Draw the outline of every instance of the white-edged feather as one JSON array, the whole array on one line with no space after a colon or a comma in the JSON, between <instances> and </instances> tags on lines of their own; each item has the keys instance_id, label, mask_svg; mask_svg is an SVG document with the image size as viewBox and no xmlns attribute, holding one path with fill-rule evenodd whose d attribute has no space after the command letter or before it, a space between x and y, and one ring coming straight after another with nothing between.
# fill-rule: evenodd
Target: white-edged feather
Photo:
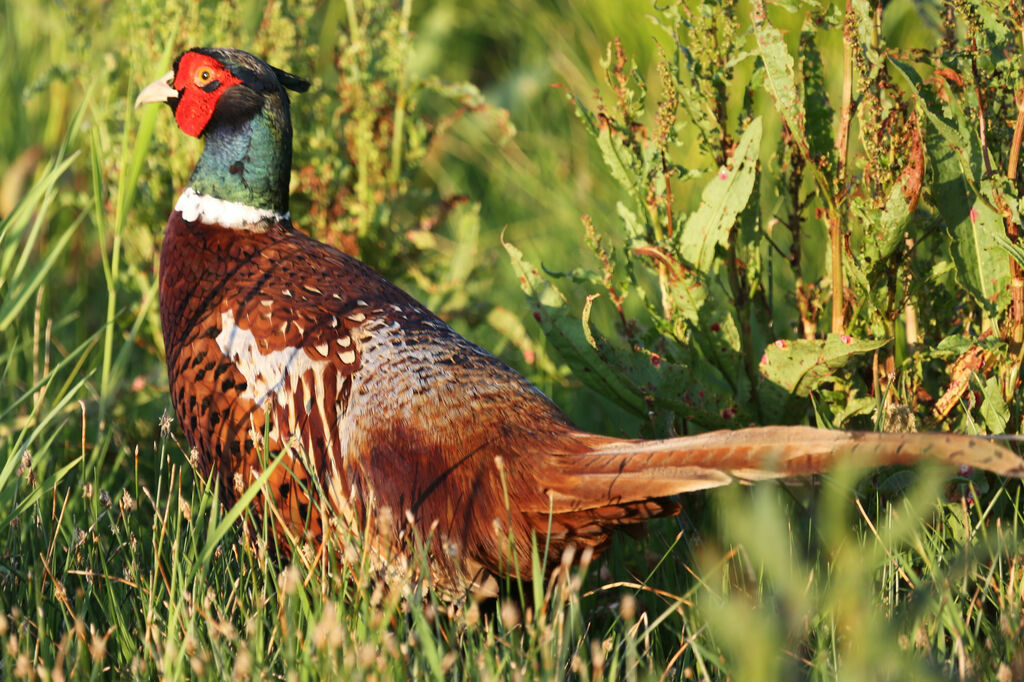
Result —
<instances>
[{"instance_id":1,"label":"white-edged feather","mask_svg":"<svg viewBox=\"0 0 1024 682\"><path fill-rule=\"evenodd\" d=\"M221 313L221 330L215 339L223 354L232 360L247 382L246 388L241 395L261 406L272 394L282 407L288 407L288 393L294 394L303 375L310 369L316 379L314 389L316 401L321 401L325 398L323 391L323 377L325 372L334 370L327 361L314 359L301 348L293 347L264 352L258 348L257 340L251 330L240 328L236 323L232 311L228 310Z\"/></svg>"}]
</instances>

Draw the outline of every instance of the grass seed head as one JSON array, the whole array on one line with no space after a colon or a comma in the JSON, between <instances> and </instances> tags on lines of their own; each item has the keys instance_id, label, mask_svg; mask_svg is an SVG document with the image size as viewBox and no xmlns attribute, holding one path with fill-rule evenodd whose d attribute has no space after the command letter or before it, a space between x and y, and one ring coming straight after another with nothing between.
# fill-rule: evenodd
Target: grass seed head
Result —
<instances>
[{"instance_id":1,"label":"grass seed head","mask_svg":"<svg viewBox=\"0 0 1024 682\"><path fill-rule=\"evenodd\" d=\"M341 622L336 605L332 602L328 602L325 606L320 619L314 628L312 639L315 647L321 650L336 651L342 647L344 633L341 626Z\"/></svg>"},{"instance_id":2,"label":"grass seed head","mask_svg":"<svg viewBox=\"0 0 1024 682\"><path fill-rule=\"evenodd\" d=\"M634 621L636 614L636 599L632 594L626 593L623 596L620 602L619 609L619 614L622 619L628 622Z\"/></svg>"},{"instance_id":3,"label":"grass seed head","mask_svg":"<svg viewBox=\"0 0 1024 682\"><path fill-rule=\"evenodd\" d=\"M506 630L510 630L519 624L521 620L521 614L519 606L512 601L506 600L502 605L500 611L500 616L502 624Z\"/></svg>"},{"instance_id":4,"label":"grass seed head","mask_svg":"<svg viewBox=\"0 0 1024 682\"><path fill-rule=\"evenodd\" d=\"M253 662L252 656L247 648L242 648L238 653L234 662L232 674L234 680L248 680L251 671Z\"/></svg>"},{"instance_id":5,"label":"grass seed head","mask_svg":"<svg viewBox=\"0 0 1024 682\"><path fill-rule=\"evenodd\" d=\"M93 661L94 662L98 663L102 662L106 655L106 638L98 633L93 632L89 648L90 655Z\"/></svg>"},{"instance_id":6,"label":"grass seed head","mask_svg":"<svg viewBox=\"0 0 1024 682\"><path fill-rule=\"evenodd\" d=\"M16 678L23 679L34 679L35 671L32 667L30 660L26 654L21 654L17 656L13 673Z\"/></svg>"},{"instance_id":7,"label":"grass seed head","mask_svg":"<svg viewBox=\"0 0 1024 682\"><path fill-rule=\"evenodd\" d=\"M358 666L363 669L368 669L374 666L377 658L377 648L372 644L368 642L360 645L358 652Z\"/></svg>"},{"instance_id":8,"label":"grass seed head","mask_svg":"<svg viewBox=\"0 0 1024 682\"><path fill-rule=\"evenodd\" d=\"M476 601L470 601L468 605L465 607L463 619L467 627L474 627L478 625L480 621L480 609Z\"/></svg>"},{"instance_id":9,"label":"grass seed head","mask_svg":"<svg viewBox=\"0 0 1024 682\"><path fill-rule=\"evenodd\" d=\"M167 409L165 408L159 422L161 438L166 439L170 434L173 418L169 413Z\"/></svg>"},{"instance_id":10,"label":"grass seed head","mask_svg":"<svg viewBox=\"0 0 1024 682\"><path fill-rule=\"evenodd\" d=\"M28 450L22 451L21 462L16 471L16 475L20 477L27 474L27 482L31 485L35 485L37 481L35 472L32 468L32 455Z\"/></svg>"},{"instance_id":11,"label":"grass seed head","mask_svg":"<svg viewBox=\"0 0 1024 682\"><path fill-rule=\"evenodd\" d=\"M278 586L281 593L285 595L291 595L295 593L301 583L301 577L297 568L293 565L289 565L280 573L278 581Z\"/></svg>"},{"instance_id":12,"label":"grass seed head","mask_svg":"<svg viewBox=\"0 0 1024 682\"><path fill-rule=\"evenodd\" d=\"M454 651L448 651L442 659L441 664L443 674L447 674L449 672L456 662L458 657Z\"/></svg>"},{"instance_id":13,"label":"grass seed head","mask_svg":"<svg viewBox=\"0 0 1024 682\"><path fill-rule=\"evenodd\" d=\"M591 664L593 672L593 676L596 678L600 676L605 664L605 654L601 642L595 640L591 640L590 644Z\"/></svg>"}]
</instances>

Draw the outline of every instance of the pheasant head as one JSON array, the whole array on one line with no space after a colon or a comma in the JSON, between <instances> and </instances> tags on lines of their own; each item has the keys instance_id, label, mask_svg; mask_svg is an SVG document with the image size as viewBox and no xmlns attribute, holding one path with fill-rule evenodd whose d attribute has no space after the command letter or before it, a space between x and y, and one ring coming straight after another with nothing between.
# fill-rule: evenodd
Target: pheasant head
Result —
<instances>
[{"instance_id":1,"label":"pheasant head","mask_svg":"<svg viewBox=\"0 0 1024 682\"><path fill-rule=\"evenodd\" d=\"M190 186L193 193L267 213L267 217L287 217L292 144L292 133L287 89L304 93L310 85L307 81L267 64L255 56L239 50L219 48L194 48L185 52L175 61L173 69L143 89L136 100L136 108L146 103L166 102L172 109L179 126L187 135L204 139L204 150L191 177Z\"/></svg>"}]
</instances>

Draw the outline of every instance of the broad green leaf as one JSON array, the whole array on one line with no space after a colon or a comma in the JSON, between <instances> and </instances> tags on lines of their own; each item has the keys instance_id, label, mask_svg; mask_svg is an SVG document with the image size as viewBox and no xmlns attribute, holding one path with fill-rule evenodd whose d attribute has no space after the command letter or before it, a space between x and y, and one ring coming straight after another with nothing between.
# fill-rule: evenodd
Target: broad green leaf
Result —
<instances>
[{"instance_id":1,"label":"broad green leaf","mask_svg":"<svg viewBox=\"0 0 1024 682\"><path fill-rule=\"evenodd\" d=\"M763 1L755 0L751 16L759 52L763 63L765 76L764 84L803 155L807 157L809 148L805 127L806 121L803 103L795 76L794 62L780 31L768 21Z\"/></svg>"},{"instance_id":2,"label":"broad green leaf","mask_svg":"<svg viewBox=\"0 0 1024 682\"><path fill-rule=\"evenodd\" d=\"M1009 15L1005 6L999 3L976 2L971 5L973 10L977 11L980 22L986 32L991 33L988 41L997 45L1006 43L1008 38L1011 38Z\"/></svg>"},{"instance_id":3,"label":"broad green leaf","mask_svg":"<svg viewBox=\"0 0 1024 682\"><path fill-rule=\"evenodd\" d=\"M967 217L950 226L950 251L957 268L957 279L977 300L978 304L992 312L997 312L1003 309L1009 301L1008 285L1010 280L1009 261L999 241L1005 238L1003 219L986 202L975 199Z\"/></svg>"},{"instance_id":4,"label":"broad green leaf","mask_svg":"<svg viewBox=\"0 0 1024 682\"><path fill-rule=\"evenodd\" d=\"M737 217L745 208L754 187L762 130L761 118L755 118L747 128L737 145L730 167L721 169L704 188L700 206L687 220L679 238L678 251L683 260L694 265L698 273L711 273L716 246L727 244L729 236Z\"/></svg>"},{"instance_id":5,"label":"broad green leaf","mask_svg":"<svg viewBox=\"0 0 1024 682\"><path fill-rule=\"evenodd\" d=\"M1005 342L997 336L990 336L982 338L954 334L944 338L932 348L929 349L929 356L941 358L957 357L967 352L973 347L977 346L985 350L1000 353L1005 353Z\"/></svg>"},{"instance_id":6,"label":"broad green leaf","mask_svg":"<svg viewBox=\"0 0 1024 682\"><path fill-rule=\"evenodd\" d=\"M748 421L751 416L743 412L749 391L738 392L710 358L702 355L696 345L683 349L675 348L679 356L671 354L656 340L653 344L662 349L660 353L644 347L615 346L591 332L590 337L595 343L598 355L622 384L643 401L645 417L656 407L693 421L705 427L721 427Z\"/></svg>"},{"instance_id":7,"label":"broad green leaf","mask_svg":"<svg viewBox=\"0 0 1024 682\"><path fill-rule=\"evenodd\" d=\"M838 370L845 366L857 355L874 351L888 343L887 339L855 339L845 335L830 334L825 340L806 340L778 341L767 347L760 366L761 373L767 378L794 394L805 397Z\"/></svg>"},{"instance_id":8,"label":"broad green leaf","mask_svg":"<svg viewBox=\"0 0 1024 682\"><path fill-rule=\"evenodd\" d=\"M1014 244L1004 235L1001 239L997 239L997 243L1024 269L1024 248L1019 244Z\"/></svg>"},{"instance_id":9,"label":"broad green leaf","mask_svg":"<svg viewBox=\"0 0 1024 682\"><path fill-rule=\"evenodd\" d=\"M581 320L567 310L565 298L553 283L541 276L539 271L526 260L521 251L510 243L502 241L519 276L522 289L534 301L535 315L545 334L562 356L587 383L603 394L614 397L634 411L644 413L644 402L621 381L599 356L589 330L585 330Z\"/></svg>"},{"instance_id":10,"label":"broad green leaf","mask_svg":"<svg viewBox=\"0 0 1024 682\"><path fill-rule=\"evenodd\" d=\"M488 324L519 349L527 363L536 366L549 376L559 376L558 368L548 355L543 345L535 345L519 315L501 306L497 306L489 310L486 316ZM501 352L496 347L495 352Z\"/></svg>"},{"instance_id":11,"label":"broad green leaf","mask_svg":"<svg viewBox=\"0 0 1024 682\"><path fill-rule=\"evenodd\" d=\"M647 237L646 228L634 212L621 202L617 202L616 205L617 212L623 223L626 229L626 234L631 242L647 242Z\"/></svg>"},{"instance_id":12,"label":"broad green leaf","mask_svg":"<svg viewBox=\"0 0 1024 682\"><path fill-rule=\"evenodd\" d=\"M874 411L877 404L877 399L870 396L862 396L860 397L851 397L842 408L833 417L832 426L836 428L841 428L846 424L848 420L855 416L869 415Z\"/></svg>"},{"instance_id":13,"label":"broad green leaf","mask_svg":"<svg viewBox=\"0 0 1024 682\"><path fill-rule=\"evenodd\" d=\"M886 470L882 471L883 477L873 487L873 489L883 494L890 495L903 495L912 486L918 476L915 471L904 468L898 468L890 473Z\"/></svg>"},{"instance_id":14,"label":"broad green leaf","mask_svg":"<svg viewBox=\"0 0 1024 682\"><path fill-rule=\"evenodd\" d=\"M824 62L815 40L817 27L809 14L805 19L801 33L800 48L800 59L803 79L804 105L807 122L807 134L810 164L822 165L827 169L832 167L835 145L832 132L834 124L834 112L829 102L824 77Z\"/></svg>"},{"instance_id":15,"label":"broad green leaf","mask_svg":"<svg viewBox=\"0 0 1024 682\"><path fill-rule=\"evenodd\" d=\"M877 254L877 259L883 259L892 254L904 236L906 227L910 220L912 213L912 203L908 199L902 183L898 181L890 188L885 205L880 214L877 231L870 229L865 236L866 240L871 240L872 248Z\"/></svg>"},{"instance_id":16,"label":"broad green leaf","mask_svg":"<svg viewBox=\"0 0 1024 682\"><path fill-rule=\"evenodd\" d=\"M885 205L878 214L878 219L866 225L864 239L865 253L876 263L889 257L895 250L903 239L922 190L924 171L924 151L919 128L912 137L910 143L910 148L906 150L905 166L901 174L889 189Z\"/></svg>"},{"instance_id":17,"label":"broad green leaf","mask_svg":"<svg viewBox=\"0 0 1024 682\"><path fill-rule=\"evenodd\" d=\"M601 119L596 139L604 160L612 175L631 196L636 197L642 185L633 150L626 144L622 135L619 131L613 129L606 119Z\"/></svg>"},{"instance_id":18,"label":"broad green leaf","mask_svg":"<svg viewBox=\"0 0 1024 682\"><path fill-rule=\"evenodd\" d=\"M978 198L975 187L980 188L983 193L991 194L994 190L989 181L979 179L976 141L972 130L957 107L950 106L954 120L945 119L938 110L938 104L928 94L915 70L907 64L893 59L896 72L903 75L918 98L919 109L925 113L924 140L931 172L932 200L946 224L949 251L956 267L956 279L990 315L998 313L1008 303L1009 263L1000 242L1005 239L1003 220L990 206L988 201Z\"/></svg>"},{"instance_id":19,"label":"broad green leaf","mask_svg":"<svg viewBox=\"0 0 1024 682\"><path fill-rule=\"evenodd\" d=\"M981 415L984 420L988 432L994 434L1004 434L1010 419L1009 407L1005 401L1002 394L1001 383L998 377L992 376L986 380L983 390L983 398L980 408Z\"/></svg>"},{"instance_id":20,"label":"broad green leaf","mask_svg":"<svg viewBox=\"0 0 1024 682\"><path fill-rule=\"evenodd\" d=\"M912 66L898 59L890 58L889 61L895 69L895 73L903 78L910 92L917 98L918 110L923 114L924 130L924 141L930 160L934 162L933 155L939 154L938 158L959 163L965 176L973 179L978 177L974 170L978 167L972 129L964 119L962 111L954 107L950 109L954 115L953 120L944 117L942 105L933 95Z\"/></svg>"},{"instance_id":21,"label":"broad green leaf","mask_svg":"<svg viewBox=\"0 0 1024 682\"><path fill-rule=\"evenodd\" d=\"M770 5L783 9L792 14L802 11L809 7L814 8L819 7L818 3L811 0L767 0Z\"/></svg>"},{"instance_id":22,"label":"broad green leaf","mask_svg":"<svg viewBox=\"0 0 1024 682\"><path fill-rule=\"evenodd\" d=\"M694 326L701 322L701 311L705 309L705 304L708 298L708 291L705 285L699 282L692 272L685 271L681 269L670 273L662 279L663 295L671 312L671 317L679 323ZM675 325L666 324L673 334L681 341L685 341L689 335L687 330ZM657 307L649 307L651 313L655 318L663 316Z\"/></svg>"},{"instance_id":23,"label":"broad green leaf","mask_svg":"<svg viewBox=\"0 0 1024 682\"><path fill-rule=\"evenodd\" d=\"M869 79L875 78L878 71L884 64L884 58L877 48L876 43L874 15L874 4L864 0L852 0L851 5L855 22L855 29L858 41L864 58L870 66L865 77Z\"/></svg>"},{"instance_id":24,"label":"broad green leaf","mask_svg":"<svg viewBox=\"0 0 1024 682\"><path fill-rule=\"evenodd\" d=\"M957 334L942 339L932 350L932 354L939 356L958 356L968 351L976 343L973 338Z\"/></svg>"},{"instance_id":25,"label":"broad green leaf","mask_svg":"<svg viewBox=\"0 0 1024 682\"><path fill-rule=\"evenodd\" d=\"M681 68L677 85L680 96L679 100L691 121L698 129L702 147L706 150L713 150L722 136L721 129L714 110L713 101L700 87L698 80L694 75L701 67L696 61L690 50L684 45L679 45L679 54L685 59L686 68Z\"/></svg>"},{"instance_id":26,"label":"broad green leaf","mask_svg":"<svg viewBox=\"0 0 1024 682\"><path fill-rule=\"evenodd\" d=\"M708 427L723 427L737 416L739 399L734 387L714 365L698 354L695 348L675 347L677 352L689 354L686 358L672 357L664 350L655 351L642 345L620 348L602 338L590 326L590 313L596 294L590 297L579 316L570 311L561 292L522 256L522 252L506 241L505 247L519 276L522 289L534 302L535 314L547 338L573 369L575 375L592 388L634 413L647 417L655 405ZM665 343L656 334L649 340L652 345Z\"/></svg>"}]
</instances>

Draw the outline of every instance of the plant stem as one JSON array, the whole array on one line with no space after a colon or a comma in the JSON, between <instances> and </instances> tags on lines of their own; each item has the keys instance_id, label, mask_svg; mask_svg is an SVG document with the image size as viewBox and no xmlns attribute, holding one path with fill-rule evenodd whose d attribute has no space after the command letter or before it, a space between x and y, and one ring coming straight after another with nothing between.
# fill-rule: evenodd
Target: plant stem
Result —
<instances>
[{"instance_id":1,"label":"plant stem","mask_svg":"<svg viewBox=\"0 0 1024 682\"><path fill-rule=\"evenodd\" d=\"M829 220L833 299L831 325L831 333L842 333L845 327L843 312L844 283L842 267L842 241L843 233L841 216L843 212L846 177L846 170L852 112L853 76L853 42L855 35L853 22L855 21L851 0L847 0L844 33L843 62L843 83L840 125L836 143L837 157L837 180L835 189L838 196L830 213Z\"/></svg>"},{"instance_id":2,"label":"plant stem","mask_svg":"<svg viewBox=\"0 0 1024 682\"><path fill-rule=\"evenodd\" d=\"M1024 274L1019 263L1010 255L1011 285L1011 350L1019 351L1024 340ZM1008 163L1007 176L1012 185L1016 185L1021 144L1024 133L1024 101L1018 104L1018 113L1015 126ZM1011 211L1004 212L1007 237L1012 243L1017 244L1020 238L1019 226L1013 221Z\"/></svg>"}]
</instances>

